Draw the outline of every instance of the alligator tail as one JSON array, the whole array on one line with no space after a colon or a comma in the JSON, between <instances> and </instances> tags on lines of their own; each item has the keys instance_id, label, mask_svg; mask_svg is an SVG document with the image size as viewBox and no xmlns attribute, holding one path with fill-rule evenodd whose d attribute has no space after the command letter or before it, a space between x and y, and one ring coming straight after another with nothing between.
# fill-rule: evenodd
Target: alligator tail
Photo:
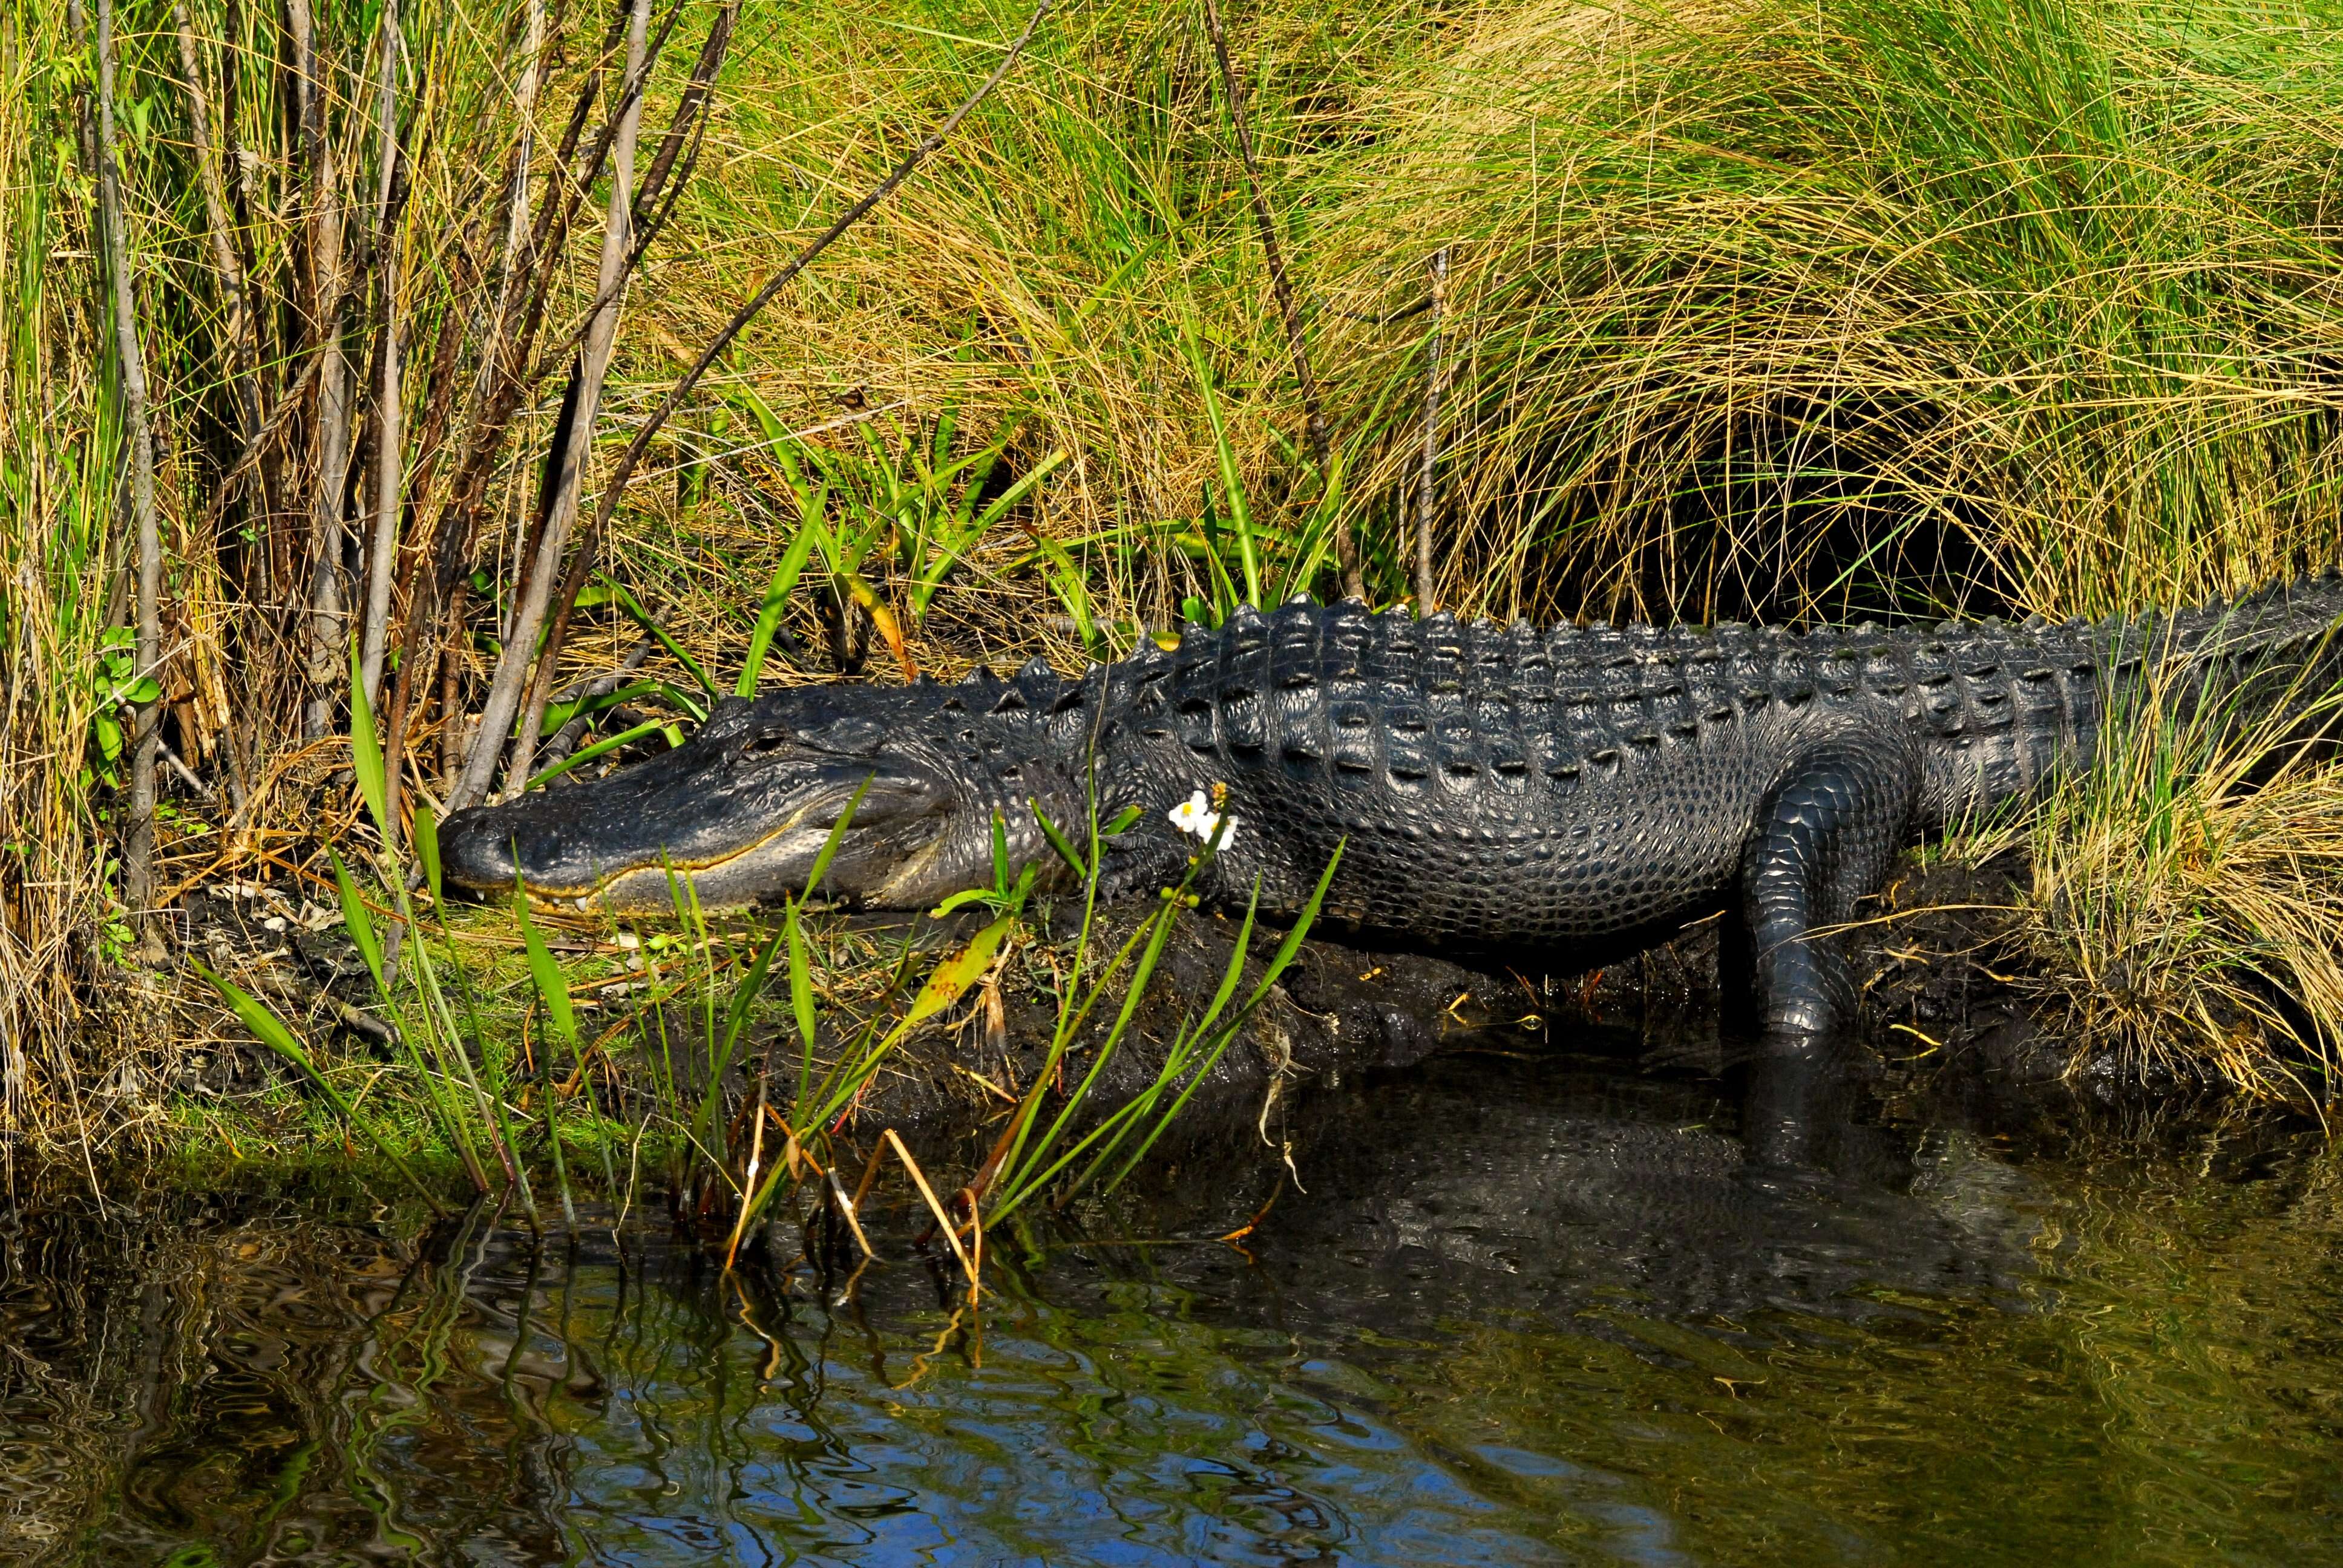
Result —
<instances>
[{"instance_id":1,"label":"alligator tail","mask_svg":"<svg viewBox=\"0 0 2343 1568\"><path fill-rule=\"evenodd\" d=\"M2343 711L2343 577L2331 572L2181 611L2053 625L1938 628L1952 668L1914 668L1911 675L1930 696L1911 709L1932 739L1931 784L1923 799L1923 819L1934 828L1980 817L2013 800L2036 799L2058 779L2090 769L2111 737L2157 730L2187 737L2192 752L2241 740L2266 745L2333 737Z\"/></svg>"},{"instance_id":2,"label":"alligator tail","mask_svg":"<svg viewBox=\"0 0 2343 1568\"><path fill-rule=\"evenodd\" d=\"M2165 616L2104 623L2101 638L2111 698L2121 704L2153 706L2166 721L2193 724L2208 741L2258 736L2275 741L2292 732L2331 730L2343 678L2343 574L2329 571Z\"/></svg>"}]
</instances>

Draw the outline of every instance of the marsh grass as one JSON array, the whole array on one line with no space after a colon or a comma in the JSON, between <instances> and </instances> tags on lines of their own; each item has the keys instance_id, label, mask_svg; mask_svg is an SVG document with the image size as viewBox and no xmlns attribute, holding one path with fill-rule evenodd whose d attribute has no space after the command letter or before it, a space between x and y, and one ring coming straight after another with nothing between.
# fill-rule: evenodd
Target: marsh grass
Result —
<instances>
[{"instance_id":1,"label":"marsh grass","mask_svg":"<svg viewBox=\"0 0 2343 1568\"><path fill-rule=\"evenodd\" d=\"M1393 257L1451 245L1453 387L1443 580L1463 606L1703 619L1972 606L2088 615L2231 591L2333 559L2343 538L2338 499L2337 163L2343 32L2331 6L2119 0L1835 0L1821 5L1502 6L1473 12L1443 58L1384 87L1374 108L1392 133L1358 160L1312 255L1353 312L1335 354L1354 408L1415 362L1424 322L1374 323L1422 292ZM1385 429L1363 473L1369 495L1405 482L1407 432Z\"/></svg>"},{"instance_id":2,"label":"marsh grass","mask_svg":"<svg viewBox=\"0 0 2343 1568\"><path fill-rule=\"evenodd\" d=\"M2191 703L2177 681L2156 684L2110 727L2111 743L2094 769L2059 791L2033 822L1997 835L2027 849L2031 874L2016 910L2009 942L2026 961L2019 978L2084 1063L2109 1050L2145 1076L2190 1080L2207 1073L2257 1096L2324 1107L2333 1103L2343 1062L2343 773L2328 759L2343 693L2303 691L2281 716L2255 720Z\"/></svg>"},{"instance_id":3,"label":"marsh grass","mask_svg":"<svg viewBox=\"0 0 2343 1568\"><path fill-rule=\"evenodd\" d=\"M97 1086L135 1053L151 1084L176 1072L129 960L169 948L174 900L225 879L333 890L335 846L377 917L449 952L524 957L520 927L446 934L385 879L477 744L550 751L499 787L546 786L672 745L719 696L850 671L942 674L1037 652L1061 663L1126 651L1174 620L1335 585L1337 540L1354 530L1371 598L1407 598L1427 392L1426 258L1444 252L1433 598L1463 613L1683 618L2016 608L2059 615L2192 600L2343 554L2343 271L2335 197L2343 134L2343 18L2327 0L1847 0L1786 7L1733 3L1270 5L1224 18L1248 117L1242 137L1198 12L1054 11L1014 70L922 168L758 317L649 451L590 562L538 737L476 734L548 500L543 464L596 286L618 41L607 15L564 13L536 76L518 67L533 6L408 5L389 100L404 160L401 206L377 206L379 9L317 6L317 136L301 131L284 27L194 0L189 34L211 120L207 165L171 11L133 3L117 14L126 238L153 396L166 577L160 667L131 659L122 417L84 118L92 56L55 5L0 13L0 651L8 670L0 733L0 1114L13 1129L68 1135L126 1117ZM645 147L679 126L651 244L635 257L583 476L588 491L739 303L970 94L1030 13L953 0L742 5L706 117L686 113L720 0L687 0L644 87ZM169 748L156 827L156 912L126 900L126 732L146 716ZM382 643L383 811L355 790L342 631ZM2199 854L2225 907L2268 922L2311 907L2273 839L2266 853ZM2308 760L2248 796L2208 781L2205 821L2247 825L2284 797L2306 841L2325 843L2337 791ZM319 586L370 608L381 429L401 430L387 625L319 620ZM1331 429L1313 441L1239 141L1249 140ZM347 506L326 475L327 339L349 360ZM2107 794L2055 819L2113 856L2137 809ZM479 999L445 989L415 1022L471 1039ZM458 1106L504 1102L451 1057L431 1070ZM335 312L320 203L337 191L344 311ZM386 324L403 334L391 424L374 370ZM514 253L506 203L518 187L545 242ZM2323 985L2298 995L2321 1031L2343 1016ZM2062 940L2145 940L2098 915ZM484 1174L500 1147L494 1114L470 1132ZM614 1110L577 1105L581 1151ZM2041 864L2114 877L2046 842Z\"/></svg>"},{"instance_id":4,"label":"marsh grass","mask_svg":"<svg viewBox=\"0 0 2343 1568\"><path fill-rule=\"evenodd\" d=\"M590 1146L602 1178L599 1196L622 1222L639 1200L640 1151L649 1144L669 1210L734 1261L751 1229L781 1209L797 1214L804 1188L848 1229L867 1261L878 1255L859 1212L889 1155L919 1194L975 1294L980 1288L984 1228L1044 1194L1061 1204L1088 1191L1111 1191L1140 1165L1278 982L1312 928L1341 857L1339 850L1251 990L1237 1000L1252 945L1254 910L1248 908L1216 994L1182 1021L1148 1082L1119 1107L1097 1111L1092 1094L1122 1047L1175 923L1197 905L1196 883L1212 873L1214 845L1201 846L1180 879L1109 958L1092 951L1106 845L1136 822L1135 809L1102 824L1093 809L1076 838L1029 803L1080 892L1081 926L1058 979L1057 1016L1047 1054L987 1160L944 1200L900 1132L860 1115L866 1091L908 1043L977 994L1024 930L1039 869L1011 865L1003 821L995 817L993 885L951 896L930 918L976 904L990 918L962 944L929 964L906 934L881 993L856 1024L840 1010L820 1008L807 916L863 797L858 789L832 827L800 890L784 900L777 929L719 939L689 877L669 874L674 928L653 945L669 952L663 970L645 959L646 993L621 1022L632 1049L620 1063L607 1033L588 1048L569 980L519 885L510 901L545 1060L533 1068L483 1017L481 980L449 939L434 813L419 808L405 839L387 831L387 771L355 644L350 658L348 757L378 842L365 885L337 852L328 850L342 915L389 1037L391 1060L356 1093L274 1005L197 961L193 966L255 1040L314 1089L334 1118L440 1214L449 1196L423 1174L453 1162L478 1197L514 1202L533 1230L548 1224L537 1191L548 1163L561 1225L574 1234L590 1166L571 1157ZM861 1179L850 1196L840 1173L865 1144ZM765 1005L776 969L786 980L786 1013ZM1070 1060L1081 1070L1071 1090L1049 1099ZM1102 1001L1117 1007L1111 1027L1088 1029ZM629 1151L623 1183L613 1152ZM753 661L737 684L754 688Z\"/></svg>"}]
</instances>

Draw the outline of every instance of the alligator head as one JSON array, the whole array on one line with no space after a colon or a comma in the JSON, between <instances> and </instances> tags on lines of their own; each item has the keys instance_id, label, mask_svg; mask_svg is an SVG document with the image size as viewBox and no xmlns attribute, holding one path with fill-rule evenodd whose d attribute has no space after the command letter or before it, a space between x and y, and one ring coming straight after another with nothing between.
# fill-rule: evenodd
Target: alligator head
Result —
<instances>
[{"instance_id":1,"label":"alligator head","mask_svg":"<svg viewBox=\"0 0 2343 1568\"><path fill-rule=\"evenodd\" d=\"M488 893L523 889L533 898L578 908L649 912L673 908L670 877L689 879L703 907L750 905L802 888L833 829L852 803L851 818L823 883L824 892L878 908L921 908L950 892L991 880L991 811L1001 809L1017 849L1031 857L1024 837L1040 838L1029 808L997 799L999 767L977 768L938 718L954 689L928 685L910 688L810 687L721 705L687 745L601 779L454 814L440 829L441 860L449 880Z\"/></svg>"}]
</instances>

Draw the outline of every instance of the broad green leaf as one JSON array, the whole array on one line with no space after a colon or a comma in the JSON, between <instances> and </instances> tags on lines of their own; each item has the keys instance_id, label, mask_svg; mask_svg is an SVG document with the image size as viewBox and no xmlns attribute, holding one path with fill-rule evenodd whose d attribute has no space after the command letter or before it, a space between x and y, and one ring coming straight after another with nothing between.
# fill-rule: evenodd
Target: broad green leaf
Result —
<instances>
[{"instance_id":1,"label":"broad green leaf","mask_svg":"<svg viewBox=\"0 0 2343 1568\"><path fill-rule=\"evenodd\" d=\"M728 1061L757 1000L763 992L773 960L783 945L786 936L776 933L753 960L749 972L736 987L729 1006L721 1059Z\"/></svg>"},{"instance_id":2,"label":"broad green leaf","mask_svg":"<svg viewBox=\"0 0 2343 1568\"><path fill-rule=\"evenodd\" d=\"M816 540L815 530L801 526L768 586L733 694L746 699L755 694L761 669L789 601Z\"/></svg>"},{"instance_id":3,"label":"broad green leaf","mask_svg":"<svg viewBox=\"0 0 2343 1568\"><path fill-rule=\"evenodd\" d=\"M1017 918L1006 915L987 926L959 953L937 966L920 990L904 1020L907 1028L952 1006L985 974Z\"/></svg>"},{"instance_id":4,"label":"broad green leaf","mask_svg":"<svg viewBox=\"0 0 2343 1568\"><path fill-rule=\"evenodd\" d=\"M307 1075L345 1120L360 1130L436 1211L445 1212L433 1196L374 1125L326 1078L284 1022L265 1004L196 960L189 960L192 968L216 990L245 1027L266 1047L288 1060Z\"/></svg>"},{"instance_id":5,"label":"broad green leaf","mask_svg":"<svg viewBox=\"0 0 2343 1568\"><path fill-rule=\"evenodd\" d=\"M850 824L857 809L874 779L875 774L865 779L850 799L830 833L810 871L804 891L804 897L810 898L826 874Z\"/></svg>"},{"instance_id":6,"label":"broad green leaf","mask_svg":"<svg viewBox=\"0 0 2343 1568\"><path fill-rule=\"evenodd\" d=\"M377 737L373 715L365 693L357 645L353 640L350 652L351 748L353 767L362 795L386 846L393 841L388 819L384 760Z\"/></svg>"},{"instance_id":7,"label":"broad green leaf","mask_svg":"<svg viewBox=\"0 0 2343 1568\"><path fill-rule=\"evenodd\" d=\"M970 532L978 538L1003 516L1036 485L1066 460L1069 454L1063 447L1052 451L1021 475L1016 481L988 505L973 521Z\"/></svg>"},{"instance_id":8,"label":"broad green leaf","mask_svg":"<svg viewBox=\"0 0 2343 1568\"><path fill-rule=\"evenodd\" d=\"M1029 805L1050 844L1073 872L1078 879L1087 880L1090 874L1087 863L1074 846L1035 800L1029 798Z\"/></svg>"},{"instance_id":9,"label":"broad green leaf","mask_svg":"<svg viewBox=\"0 0 2343 1568\"><path fill-rule=\"evenodd\" d=\"M672 745L680 744L680 737L672 725L663 720L650 719L584 747L532 777L524 789L533 789L582 764L657 732L669 731Z\"/></svg>"},{"instance_id":10,"label":"broad green leaf","mask_svg":"<svg viewBox=\"0 0 2343 1568\"><path fill-rule=\"evenodd\" d=\"M1096 648L1097 629L1085 580L1080 568L1061 542L1045 537L1035 539L1036 548L1050 566L1045 577L1072 619L1086 648Z\"/></svg>"},{"instance_id":11,"label":"broad green leaf","mask_svg":"<svg viewBox=\"0 0 2343 1568\"><path fill-rule=\"evenodd\" d=\"M517 890L515 905L524 940L531 978L552 1027L563 1042L575 1050L579 1042L572 1000L563 974L530 916L526 893Z\"/></svg>"},{"instance_id":12,"label":"broad green leaf","mask_svg":"<svg viewBox=\"0 0 2343 1568\"><path fill-rule=\"evenodd\" d=\"M930 919L941 920L963 907L997 899L1001 895L995 888L976 888L957 890L948 895L930 910Z\"/></svg>"},{"instance_id":13,"label":"broad green leaf","mask_svg":"<svg viewBox=\"0 0 2343 1568\"><path fill-rule=\"evenodd\" d=\"M442 904L440 861L436 814L428 805L418 800L413 815L415 847L422 864L435 909Z\"/></svg>"},{"instance_id":14,"label":"broad green leaf","mask_svg":"<svg viewBox=\"0 0 2343 1568\"><path fill-rule=\"evenodd\" d=\"M806 1049L811 1050L816 1036L816 1022L810 979L810 966L803 933L799 905L792 899L787 907L786 931L789 965L790 997L793 1013Z\"/></svg>"},{"instance_id":15,"label":"broad green leaf","mask_svg":"<svg viewBox=\"0 0 2343 1568\"><path fill-rule=\"evenodd\" d=\"M329 849L329 855L340 899L346 928L361 955L379 995L387 1000L388 991L384 970L383 952L372 919L354 879L337 852Z\"/></svg>"}]
</instances>

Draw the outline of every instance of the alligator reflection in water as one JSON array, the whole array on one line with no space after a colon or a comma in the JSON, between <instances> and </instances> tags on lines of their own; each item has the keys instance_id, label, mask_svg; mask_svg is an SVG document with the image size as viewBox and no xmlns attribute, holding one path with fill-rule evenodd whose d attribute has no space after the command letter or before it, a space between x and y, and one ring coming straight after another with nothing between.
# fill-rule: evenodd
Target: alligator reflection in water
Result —
<instances>
[{"instance_id":1,"label":"alligator reflection in water","mask_svg":"<svg viewBox=\"0 0 2343 1568\"><path fill-rule=\"evenodd\" d=\"M1393 1081L1323 1091L1293 1132L1305 1191L1287 1187L1245 1244L1121 1244L1103 1238L1215 1234L1259 1207L1258 1161L1193 1154L1156 1190L1088 1214L1088 1238L1044 1226L997 1276L979 1326L915 1263L870 1270L850 1299L809 1272L724 1274L652 1232L541 1247L483 1213L424 1231L353 1197L143 1199L136 1210L63 1201L26 1212L8 1241L0 1327L0 1560L97 1563L593 1562L1679 1562L2313 1561L2343 1547L2342 1183L2316 1138L2268 1122L2189 1142L2047 1141L2026 1152L1975 1126L1823 1107L1762 1077L1748 1102L1802 1141L1749 1160L1731 1084L1593 1051L1453 1057Z\"/></svg>"}]
</instances>

